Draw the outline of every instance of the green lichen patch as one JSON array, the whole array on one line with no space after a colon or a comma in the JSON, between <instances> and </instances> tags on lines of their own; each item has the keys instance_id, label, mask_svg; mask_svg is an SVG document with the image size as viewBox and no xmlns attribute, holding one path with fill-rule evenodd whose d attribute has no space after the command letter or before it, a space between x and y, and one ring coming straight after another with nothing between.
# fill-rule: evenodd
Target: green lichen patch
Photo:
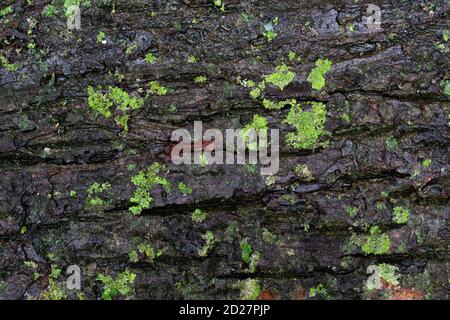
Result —
<instances>
[{"instance_id":1,"label":"green lichen patch","mask_svg":"<svg viewBox=\"0 0 450 320\"><path fill-rule=\"evenodd\" d=\"M388 252L390 247L390 241L389 237L386 233L382 233L378 226L372 226L369 231L369 235L365 237L365 241L361 247L362 251L366 254L370 254L379 255L384 254Z\"/></svg>"},{"instance_id":2,"label":"green lichen patch","mask_svg":"<svg viewBox=\"0 0 450 320\"><path fill-rule=\"evenodd\" d=\"M88 98L88 103L89 109L95 113L107 118L115 115L116 124L123 128L124 131L128 131L128 127L129 113L142 107L144 103L144 99L137 97L131 97L128 93L117 87L110 86L107 92L103 93L101 88L94 89L93 87L89 86L87 90ZM114 109L110 109L114 106Z\"/></svg>"},{"instance_id":3,"label":"green lichen patch","mask_svg":"<svg viewBox=\"0 0 450 320\"><path fill-rule=\"evenodd\" d=\"M289 66L283 64L275 68L275 72L265 77L265 82L273 85L277 87L281 90L282 90L287 86L293 81L295 77L295 73L291 71Z\"/></svg>"},{"instance_id":4,"label":"green lichen patch","mask_svg":"<svg viewBox=\"0 0 450 320\"><path fill-rule=\"evenodd\" d=\"M409 219L410 213L409 209L398 206L399 207L395 207L393 213L393 221L398 224L403 224L407 223Z\"/></svg>"},{"instance_id":5,"label":"green lichen patch","mask_svg":"<svg viewBox=\"0 0 450 320\"><path fill-rule=\"evenodd\" d=\"M321 143L319 139L326 133L325 127L326 115L327 113L325 104L318 102L310 102L304 106L311 106L309 111L304 110L300 104L295 104L291 109L287 117L283 122L296 128L296 132L287 133L286 139L287 143L294 148L299 149L313 149L319 146L327 146L326 142Z\"/></svg>"},{"instance_id":6,"label":"green lichen patch","mask_svg":"<svg viewBox=\"0 0 450 320\"><path fill-rule=\"evenodd\" d=\"M192 213L191 218L193 222L200 223L204 221L207 217L207 216L206 212L205 212L200 209L197 209Z\"/></svg>"},{"instance_id":7,"label":"green lichen patch","mask_svg":"<svg viewBox=\"0 0 450 320\"><path fill-rule=\"evenodd\" d=\"M136 175L132 177L131 181L138 188L134 192L130 200L134 205L129 208L133 215L139 215L144 209L148 209L153 201L153 199L150 195L150 193L155 187L160 186L164 188L166 192L170 192L171 188L171 183L165 178L161 176L166 170L165 166L155 162L146 169L141 171Z\"/></svg>"},{"instance_id":8,"label":"green lichen patch","mask_svg":"<svg viewBox=\"0 0 450 320\"><path fill-rule=\"evenodd\" d=\"M322 90L325 85L325 77L324 77L327 72L331 70L332 65L331 61L327 59L323 60L322 59L318 59L315 64L316 67L313 69L307 79L307 81L311 83L313 89L316 90Z\"/></svg>"},{"instance_id":9,"label":"green lichen patch","mask_svg":"<svg viewBox=\"0 0 450 320\"><path fill-rule=\"evenodd\" d=\"M127 270L118 274L115 279L108 275L100 274L96 278L103 284L102 297L105 300L111 300L117 297L131 298L133 291L132 284L133 286L136 276L137 275Z\"/></svg>"},{"instance_id":10,"label":"green lichen patch","mask_svg":"<svg viewBox=\"0 0 450 320\"><path fill-rule=\"evenodd\" d=\"M251 123L247 124L240 132L240 135L247 144L249 150L257 150L258 148L258 142L253 139L251 139L250 134L252 131L254 135L255 134L260 135L263 131L267 132L268 128L268 126L266 118L257 114L255 114ZM256 138L256 135L253 137Z\"/></svg>"}]
</instances>

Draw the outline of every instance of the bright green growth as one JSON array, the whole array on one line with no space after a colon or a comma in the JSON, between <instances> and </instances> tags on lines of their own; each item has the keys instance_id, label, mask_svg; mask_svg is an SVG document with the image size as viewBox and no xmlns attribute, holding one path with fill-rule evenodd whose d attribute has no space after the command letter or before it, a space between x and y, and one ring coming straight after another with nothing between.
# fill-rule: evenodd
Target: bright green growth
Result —
<instances>
[{"instance_id":1,"label":"bright green growth","mask_svg":"<svg viewBox=\"0 0 450 320\"><path fill-rule=\"evenodd\" d=\"M294 171L296 174L298 176L302 178L307 181L311 181L315 179L314 178L307 165L303 164L299 164L295 166Z\"/></svg>"},{"instance_id":2,"label":"bright green growth","mask_svg":"<svg viewBox=\"0 0 450 320\"><path fill-rule=\"evenodd\" d=\"M117 87L109 87L107 93L102 93L101 88L95 89L93 87L89 86L87 90L88 98L88 105L90 109L106 118L112 117L113 112L116 114L115 119L116 124L123 128L124 131L128 131L128 124L129 116L128 112L132 110L136 110L142 107L144 103L144 99L137 97L131 97L128 93ZM112 106L115 106L115 111L110 110Z\"/></svg>"},{"instance_id":3,"label":"bright green growth","mask_svg":"<svg viewBox=\"0 0 450 320\"><path fill-rule=\"evenodd\" d=\"M26 226L22 226L20 229L20 233L19 231L20 235L21 235L25 234L27 231L27 227Z\"/></svg>"},{"instance_id":4,"label":"bright green growth","mask_svg":"<svg viewBox=\"0 0 450 320\"><path fill-rule=\"evenodd\" d=\"M71 190L69 193L69 195L71 198L75 198L77 196L77 192L75 190Z\"/></svg>"},{"instance_id":5,"label":"bright green growth","mask_svg":"<svg viewBox=\"0 0 450 320\"><path fill-rule=\"evenodd\" d=\"M255 300L260 296L261 292L261 288L258 280L254 279L245 279L247 280L243 280L239 283L240 291L241 289L240 298L242 300Z\"/></svg>"},{"instance_id":6,"label":"bright green growth","mask_svg":"<svg viewBox=\"0 0 450 320\"><path fill-rule=\"evenodd\" d=\"M132 286L137 275L127 270L124 272L122 272L117 275L116 279L114 279L110 276L107 276L103 274L99 274L96 279L103 283L102 299L106 300L112 300L113 298L121 296L121 297L130 298L130 294L132 293Z\"/></svg>"},{"instance_id":7,"label":"bright green growth","mask_svg":"<svg viewBox=\"0 0 450 320\"><path fill-rule=\"evenodd\" d=\"M149 64L153 64L155 63L157 58L156 57L153 53L147 53L145 57L145 61Z\"/></svg>"},{"instance_id":8,"label":"bright green growth","mask_svg":"<svg viewBox=\"0 0 450 320\"><path fill-rule=\"evenodd\" d=\"M110 110L109 110L112 105L112 103L107 96L107 95L101 93L100 91L96 90L90 86L89 86L87 90L88 98L88 104L90 109L98 113L107 118L111 116L112 114Z\"/></svg>"},{"instance_id":9,"label":"bright green growth","mask_svg":"<svg viewBox=\"0 0 450 320\"><path fill-rule=\"evenodd\" d=\"M198 77L197 75L194 79L194 82L198 84L203 84L207 82L207 77L200 75Z\"/></svg>"},{"instance_id":10,"label":"bright green growth","mask_svg":"<svg viewBox=\"0 0 450 320\"><path fill-rule=\"evenodd\" d=\"M311 72L307 79L307 81L311 83L313 89L317 90L321 90L325 85L325 79L324 77L327 72L331 70L332 64L331 60L325 59L326 60L318 59L315 64L316 66Z\"/></svg>"},{"instance_id":11,"label":"bright green growth","mask_svg":"<svg viewBox=\"0 0 450 320\"><path fill-rule=\"evenodd\" d=\"M248 124L240 131L240 135L242 138L248 145L249 150L258 150L258 143L256 138L256 134L257 135L263 134L263 132L267 132L268 128L267 121L265 117L255 114L251 123ZM260 140L266 136L260 136Z\"/></svg>"},{"instance_id":12,"label":"bright green growth","mask_svg":"<svg viewBox=\"0 0 450 320\"><path fill-rule=\"evenodd\" d=\"M251 256L253 251L251 246L248 242L248 239L245 239L240 242L241 252L241 256L243 261L248 264L250 263Z\"/></svg>"},{"instance_id":13,"label":"bright green growth","mask_svg":"<svg viewBox=\"0 0 450 320\"><path fill-rule=\"evenodd\" d=\"M167 94L168 93L168 89L165 87L159 84L158 81L151 81L149 84L149 88L148 92L152 94L157 94L155 95L163 96Z\"/></svg>"},{"instance_id":14,"label":"bright green growth","mask_svg":"<svg viewBox=\"0 0 450 320\"><path fill-rule=\"evenodd\" d=\"M47 300L56 300L54 301L67 299L67 294L62 286L58 285L57 279L61 276L62 272L62 270L55 265L51 265L51 272L48 279L48 286L47 290L41 293L40 299Z\"/></svg>"},{"instance_id":15,"label":"bright green growth","mask_svg":"<svg viewBox=\"0 0 450 320\"><path fill-rule=\"evenodd\" d=\"M388 234L382 233L378 226L372 226L370 229L370 235L367 236L364 243L361 248L365 254L372 254L379 255L384 254L388 252L390 247L390 240Z\"/></svg>"},{"instance_id":16,"label":"bright green growth","mask_svg":"<svg viewBox=\"0 0 450 320\"><path fill-rule=\"evenodd\" d=\"M87 190L88 196L86 201L89 206L93 206L94 207L99 206L103 206L106 202L101 198L98 196L110 189L111 186L109 182L106 182L100 185L98 182L94 182L89 186Z\"/></svg>"},{"instance_id":17,"label":"bright green growth","mask_svg":"<svg viewBox=\"0 0 450 320\"><path fill-rule=\"evenodd\" d=\"M200 154L199 157L200 165L202 168L206 166L207 164L208 166L208 161L205 155L204 154Z\"/></svg>"},{"instance_id":18,"label":"bright green growth","mask_svg":"<svg viewBox=\"0 0 450 320\"><path fill-rule=\"evenodd\" d=\"M398 267L388 264L383 263L378 265L379 271L380 269L380 274L381 278L391 285L396 286L399 284L399 280L400 276L395 273L399 271Z\"/></svg>"},{"instance_id":19,"label":"bright green growth","mask_svg":"<svg viewBox=\"0 0 450 320\"><path fill-rule=\"evenodd\" d=\"M193 64L198 62L198 59L193 55L189 55L188 60L189 63Z\"/></svg>"},{"instance_id":20,"label":"bright green growth","mask_svg":"<svg viewBox=\"0 0 450 320\"><path fill-rule=\"evenodd\" d=\"M269 42L273 41L276 38L277 34L274 29L274 26L278 25L279 19L277 16L276 18L272 19L273 20L268 23L264 24L264 27L265 31L263 34Z\"/></svg>"},{"instance_id":21,"label":"bright green growth","mask_svg":"<svg viewBox=\"0 0 450 320\"><path fill-rule=\"evenodd\" d=\"M137 251L135 250L131 250L133 251L129 252L129 258L130 262L135 263L137 263L139 260L139 256Z\"/></svg>"},{"instance_id":22,"label":"bright green growth","mask_svg":"<svg viewBox=\"0 0 450 320\"><path fill-rule=\"evenodd\" d=\"M106 35L105 32L101 31L100 31L97 36L96 38L97 42L97 43L101 43L104 44L105 42Z\"/></svg>"},{"instance_id":23,"label":"bright green growth","mask_svg":"<svg viewBox=\"0 0 450 320\"><path fill-rule=\"evenodd\" d=\"M328 297L328 293L326 287L321 283L316 287L314 287L310 288L309 293L309 297L321 296L322 297L326 298Z\"/></svg>"},{"instance_id":24,"label":"bright green growth","mask_svg":"<svg viewBox=\"0 0 450 320\"><path fill-rule=\"evenodd\" d=\"M56 7L50 4L51 5L47 5L43 13L44 16L50 18L48 17L53 17L56 13Z\"/></svg>"},{"instance_id":25,"label":"bright green growth","mask_svg":"<svg viewBox=\"0 0 450 320\"><path fill-rule=\"evenodd\" d=\"M281 101L275 102L268 99L263 99L263 103L262 101L264 107L269 110L279 110L287 106L293 106L297 104L297 101L294 99L283 100Z\"/></svg>"},{"instance_id":26,"label":"bright green growth","mask_svg":"<svg viewBox=\"0 0 450 320\"><path fill-rule=\"evenodd\" d=\"M2 55L0 55L0 65L7 69L8 71L12 72L16 70L17 70L18 66L15 64L11 64L8 60L7 58Z\"/></svg>"},{"instance_id":27,"label":"bright green growth","mask_svg":"<svg viewBox=\"0 0 450 320\"><path fill-rule=\"evenodd\" d=\"M408 209L401 207L396 207L394 208L393 217L393 221L398 224L403 224L407 223L409 219L410 213L409 209Z\"/></svg>"},{"instance_id":28,"label":"bright green growth","mask_svg":"<svg viewBox=\"0 0 450 320\"><path fill-rule=\"evenodd\" d=\"M191 220L197 223L200 223L204 221L206 219L207 215L205 212L200 209L196 209L192 214L191 218L193 219Z\"/></svg>"},{"instance_id":29,"label":"bright green growth","mask_svg":"<svg viewBox=\"0 0 450 320\"><path fill-rule=\"evenodd\" d=\"M221 11L224 12L225 10L225 5L223 1L221 0L212 0L214 1L214 5Z\"/></svg>"},{"instance_id":30,"label":"bright green growth","mask_svg":"<svg viewBox=\"0 0 450 320\"><path fill-rule=\"evenodd\" d=\"M441 81L441 86L443 89L444 94L448 96L449 98L450 96L450 81L448 80L444 80L446 81Z\"/></svg>"},{"instance_id":31,"label":"bright green growth","mask_svg":"<svg viewBox=\"0 0 450 320\"><path fill-rule=\"evenodd\" d=\"M288 55L288 57L291 62L296 61L298 63L303 63L303 61L302 57L298 54L292 51L290 51Z\"/></svg>"},{"instance_id":32,"label":"bright green growth","mask_svg":"<svg viewBox=\"0 0 450 320\"><path fill-rule=\"evenodd\" d=\"M132 44L130 45L126 48L125 54L126 53L127 55L131 55L136 48L137 48L137 44Z\"/></svg>"},{"instance_id":33,"label":"bright green growth","mask_svg":"<svg viewBox=\"0 0 450 320\"><path fill-rule=\"evenodd\" d=\"M166 192L170 192L171 188L171 184L166 178L159 176L166 170L165 166L155 162L149 167L145 170L140 171L136 176L132 177L131 181L134 185L138 187L134 192L130 200L134 205L129 208L133 215L139 215L143 209L148 209L153 200L153 199L150 195L151 190L159 185L163 187Z\"/></svg>"},{"instance_id":34,"label":"bright green growth","mask_svg":"<svg viewBox=\"0 0 450 320\"><path fill-rule=\"evenodd\" d=\"M293 133L288 133L286 137L287 142L294 148L301 149L313 149L320 145L326 145L326 143L319 143L319 138L326 133L325 127L326 115L326 108L325 104L318 102L311 102L306 104L311 106L311 111L303 111L299 104L293 105L287 117L284 121L284 123L294 126L297 132Z\"/></svg>"},{"instance_id":35,"label":"bright green growth","mask_svg":"<svg viewBox=\"0 0 450 320\"><path fill-rule=\"evenodd\" d=\"M270 232L267 228L263 228L263 239L265 242L274 243L275 243L277 239L276 235Z\"/></svg>"},{"instance_id":36,"label":"bright green growth","mask_svg":"<svg viewBox=\"0 0 450 320\"><path fill-rule=\"evenodd\" d=\"M265 82L269 83L277 87L281 90L282 90L293 81L295 77L295 73L291 71L289 66L283 64L275 68L275 72L265 77Z\"/></svg>"},{"instance_id":37,"label":"bright green growth","mask_svg":"<svg viewBox=\"0 0 450 320\"><path fill-rule=\"evenodd\" d=\"M200 250L199 248L198 252L199 256L204 257L206 256L208 252L213 246L215 242L215 238L214 234L210 231L208 231L201 237L206 241L204 245Z\"/></svg>"},{"instance_id":38,"label":"bright green growth","mask_svg":"<svg viewBox=\"0 0 450 320\"><path fill-rule=\"evenodd\" d=\"M145 256L145 257L148 261L153 262L156 257L160 255L160 253L155 253L155 251L153 247L149 244L140 244L138 247L138 248L140 254Z\"/></svg>"},{"instance_id":39,"label":"bright green growth","mask_svg":"<svg viewBox=\"0 0 450 320\"><path fill-rule=\"evenodd\" d=\"M184 182L180 182L178 185L178 188L181 193L185 196L186 196L192 193L193 190L185 183Z\"/></svg>"},{"instance_id":40,"label":"bright green growth","mask_svg":"<svg viewBox=\"0 0 450 320\"><path fill-rule=\"evenodd\" d=\"M426 168L430 167L432 164L432 160L430 159L426 159L422 162L422 166Z\"/></svg>"},{"instance_id":41,"label":"bright green growth","mask_svg":"<svg viewBox=\"0 0 450 320\"><path fill-rule=\"evenodd\" d=\"M0 10L0 18L2 18L14 12L12 5L10 5Z\"/></svg>"},{"instance_id":42,"label":"bright green growth","mask_svg":"<svg viewBox=\"0 0 450 320\"><path fill-rule=\"evenodd\" d=\"M359 209L358 208L353 206L348 206L350 207L346 207L345 210L348 216L351 218L355 217L358 213Z\"/></svg>"}]
</instances>

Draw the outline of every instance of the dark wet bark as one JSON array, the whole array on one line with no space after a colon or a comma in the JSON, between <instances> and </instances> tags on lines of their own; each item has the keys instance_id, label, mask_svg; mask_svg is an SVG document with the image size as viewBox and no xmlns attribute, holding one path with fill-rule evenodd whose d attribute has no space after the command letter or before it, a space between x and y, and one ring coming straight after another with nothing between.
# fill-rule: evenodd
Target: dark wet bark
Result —
<instances>
[{"instance_id":1,"label":"dark wet bark","mask_svg":"<svg viewBox=\"0 0 450 320\"><path fill-rule=\"evenodd\" d=\"M47 289L51 265L64 269L75 264L82 268L82 291L90 300L101 297L101 283L95 279L99 273L115 275L127 269L137 274L133 298L240 298L239 284L248 279L258 279L265 298L300 299L308 297L310 288L323 284L328 293L319 297L354 299L377 297L448 298L449 246L449 97L445 95L440 82L449 78L449 42L443 41L443 32L450 29L448 1L375 1L383 10L383 31L367 32L358 29L367 6L351 1L225 1L225 14L208 1L92 1L90 8L82 8L82 30L69 32L61 12L48 19L40 13L50 1L34 0L31 6L25 1L2 1L1 7L13 3L14 13L0 21L1 53L19 68L14 73L0 67L0 299L37 297ZM202 120L205 128L241 128L257 113L266 116L271 128L280 128L283 137L291 129L282 122L288 111L268 111L249 97L248 90L237 84L236 77L258 81L285 60L290 51L299 53L304 63L292 66L297 78L283 91L270 88L271 99L297 98L302 101L321 101L327 104L328 147L310 151L292 149L282 140L280 173L268 183L264 177L244 166L175 166L169 161L170 133L178 127L191 128L194 120ZM88 110L86 88L90 85L114 85L134 94L154 79L172 91L167 95L148 98L144 107L132 113L127 135L110 119L98 117ZM136 217L129 212L131 194L135 190L130 177L153 162L167 163L173 192L154 189L152 207ZM399 267L400 285L369 294L365 290L368 266L385 263ZM370 226L377 226L391 238L389 252L380 255L366 254L350 240L356 235L365 236ZM313 91L306 79L318 57L334 61L324 91ZM111 188L104 197L108 205L97 209L86 207L87 189L93 182L110 182ZM130 263L129 252L145 242L164 252L152 262ZM245 239L261 257L254 271L242 260L240 242ZM278 16L277 37L270 43L263 37L263 25ZM396 224L392 219L393 207L409 208L411 216L406 224ZM199 257L206 231L213 231L216 242L205 257ZM191 214L197 207L209 215L203 223L192 223ZM307 165L312 177L299 177L293 170L297 164ZM182 180L194 190L184 197L175 186ZM147 65L142 58L150 51L158 58L154 65ZM335 28L322 28L324 15L331 18ZM98 31L105 31L107 45L96 42ZM204 85L194 83L197 74L209 78ZM189 54L198 57L198 64L187 63ZM38 269L30 270L23 262L34 261ZM348 207L358 208L357 215L349 217ZM38 23L29 35L30 17ZM124 52L131 44L137 44L130 56ZM32 40L37 44L33 51L26 47ZM345 27L353 23L356 31L351 32ZM429 158L431 166L422 165Z\"/></svg>"}]
</instances>

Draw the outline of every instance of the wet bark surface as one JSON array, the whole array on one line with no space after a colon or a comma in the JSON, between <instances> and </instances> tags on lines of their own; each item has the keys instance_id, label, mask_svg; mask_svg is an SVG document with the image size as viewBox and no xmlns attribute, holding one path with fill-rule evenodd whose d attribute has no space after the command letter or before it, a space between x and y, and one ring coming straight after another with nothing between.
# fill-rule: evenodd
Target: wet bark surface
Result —
<instances>
[{"instance_id":1,"label":"wet bark surface","mask_svg":"<svg viewBox=\"0 0 450 320\"><path fill-rule=\"evenodd\" d=\"M450 98L442 86L449 77L449 44L443 35L450 30L449 1L370 1L382 8L382 30L369 31L361 24L368 3L348 1L225 1L224 13L211 1L94 1L81 7L81 30L68 30L62 10L49 17L43 14L50 0L18 1L2 0L0 9L12 4L13 12L0 19L1 55L17 66L16 70L0 69L0 299L37 299L56 289L48 284L53 280L66 298L100 299L105 285L96 278L100 273L114 277L126 270L136 274L129 299L227 299L244 297L251 288L261 299L399 299L449 299L449 132ZM176 128L192 128L194 120L203 121L204 128L243 128L255 114L266 116L270 128L281 129L280 171L276 176L262 177L258 168L242 165L175 165L170 161L171 133ZM284 90L268 87L268 95L272 100L293 99L326 103L327 112L326 125L328 146L306 151L289 147L284 136L293 129L283 122L289 109L270 111L249 96L249 89L238 84L237 77L258 82L282 63L288 63L297 76ZM170 89L166 95L148 97L143 107L131 113L126 133L112 119L99 116L88 109L87 86L116 86L137 97L152 80ZM167 179L173 184L170 193L159 187L152 189L153 203L138 216L130 214L131 197L136 188L130 179L155 161L168 167ZM382 280L382 289L367 290L367 266L385 264L397 267L398 284ZM307 78L317 58L334 62L322 91L313 90ZM364 252L361 243L367 240L374 226L390 239L388 251L377 254ZM65 271L69 265L79 265L82 271L81 291L65 289ZM95 182L112 185L101 195L103 206L88 206L88 189ZM137 260L130 261L130 253L142 244L149 244L160 254L151 261L140 251ZM277 17L276 36L270 43L263 34L265 25ZM409 209L409 220L403 224L393 221L394 208ZM198 208L208 215L202 222L193 222L191 214ZM204 256L199 254L205 245L208 230L215 236ZM250 244L252 261L243 259L242 243ZM182 181L194 190L184 196L176 186ZM290 50L302 57L302 63L289 63ZM149 51L158 59L151 65L143 60ZM201 74L208 79L202 85L193 80ZM106 34L103 43L96 40L100 30ZM62 269L62 275L51 275L52 267ZM197 57L197 63L188 63L190 55ZM301 163L303 171L294 170Z\"/></svg>"}]
</instances>

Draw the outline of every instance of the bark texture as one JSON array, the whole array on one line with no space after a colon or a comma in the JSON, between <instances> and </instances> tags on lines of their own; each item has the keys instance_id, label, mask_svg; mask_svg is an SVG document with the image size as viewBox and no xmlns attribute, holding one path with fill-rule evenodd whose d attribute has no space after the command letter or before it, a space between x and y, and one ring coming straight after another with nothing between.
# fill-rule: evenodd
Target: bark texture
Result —
<instances>
[{"instance_id":1,"label":"bark texture","mask_svg":"<svg viewBox=\"0 0 450 320\"><path fill-rule=\"evenodd\" d=\"M118 299L232 299L255 295L262 299L449 299L449 143L450 97L445 94L445 82L449 77L449 45L443 34L450 30L449 1L369 1L382 9L382 31L367 31L362 23L368 3L362 1L224 0L225 12L211 1L92 0L81 8L81 30L67 30L62 1L54 1L57 13L45 16L50 0L2 0L0 10L11 4L14 11L0 19L0 54L17 69L0 68L0 299L37 299L59 291L64 298L100 299L105 286L97 278L100 273L114 277L128 269L136 275L130 294L113 296ZM173 165L169 159L171 131L178 128L192 129L194 119L203 121L204 128L243 128L256 114L266 116L270 128L281 129L280 173L270 178L260 176L258 167L225 165L201 166ZM283 91L269 86L267 95L272 100L293 99L326 103L328 146L309 150L292 149L285 141L285 135L293 129L283 122L289 110L269 111L249 96L249 89L237 84L237 77L258 82L282 63L288 64L297 76ZM115 86L140 97L151 80L171 89L166 95L151 95L140 109L130 113L129 132L125 133L111 118L100 117L87 108L87 86ZM172 192L157 187L152 190L153 203L137 217L129 212L131 194L136 190L130 179L153 162L166 163ZM367 266L384 264L397 267L398 283L382 280L382 290L367 290ZM334 62L322 91L313 90L307 78L317 58ZM365 253L362 248L374 226L390 239L388 251L381 254ZM81 291L65 289L65 271L69 265L79 265L82 271ZM87 206L88 189L95 182L112 185L100 195L105 205L96 207ZM394 208L400 207L410 211L408 222L399 224L393 220ZM267 41L264 26L278 17L275 39ZM152 261L137 248L147 243L161 254ZM193 223L191 215L196 208L208 214L204 222ZM205 247L207 230L215 235L204 257L198 254ZM194 191L185 196L176 187L182 180ZM251 245L250 261L243 260L243 242ZM291 50L302 57L302 63L292 63L287 56ZM158 59L152 65L143 60L149 51ZM199 74L208 78L204 85L193 81ZM62 270L62 275L51 275L51 265ZM137 250L138 260L131 262L129 253ZM105 33L104 43L96 41L100 30ZM299 164L308 169L300 173L294 169ZM199 60L189 64L191 54Z\"/></svg>"}]
</instances>

